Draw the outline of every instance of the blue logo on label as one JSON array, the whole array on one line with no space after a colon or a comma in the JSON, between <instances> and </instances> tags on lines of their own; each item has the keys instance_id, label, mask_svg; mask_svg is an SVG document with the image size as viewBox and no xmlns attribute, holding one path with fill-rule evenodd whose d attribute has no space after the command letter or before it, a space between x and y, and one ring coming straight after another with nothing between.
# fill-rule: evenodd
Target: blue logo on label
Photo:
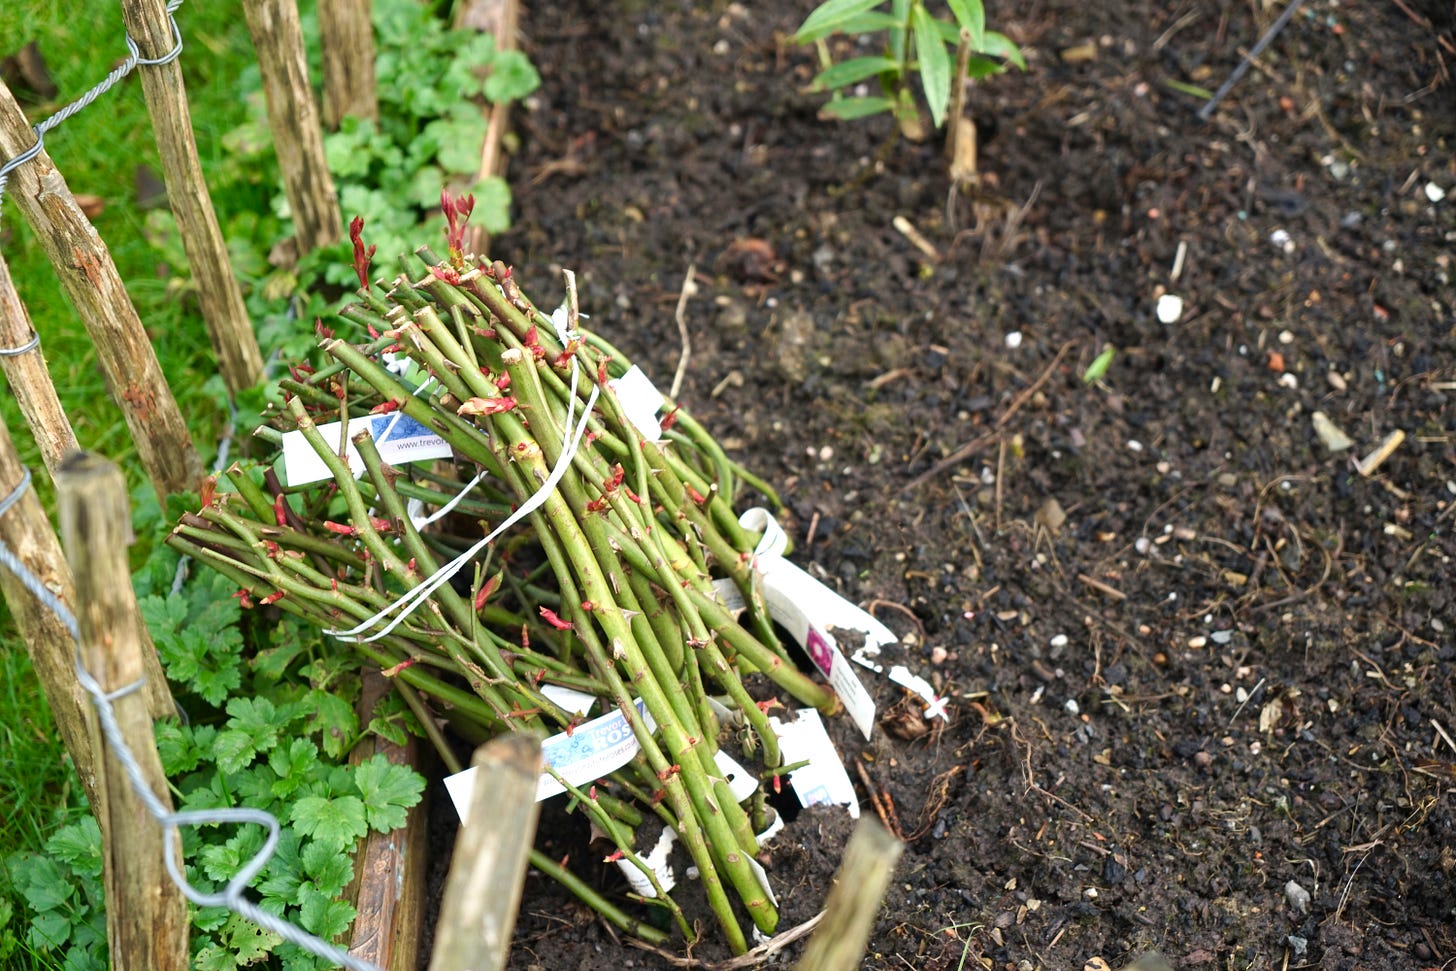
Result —
<instances>
[{"instance_id":1,"label":"blue logo on label","mask_svg":"<svg viewBox=\"0 0 1456 971\"><path fill-rule=\"evenodd\" d=\"M422 437L435 438L435 434L419 422L405 415L393 414L372 417L370 425L370 431L377 444L402 441Z\"/></svg>"}]
</instances>

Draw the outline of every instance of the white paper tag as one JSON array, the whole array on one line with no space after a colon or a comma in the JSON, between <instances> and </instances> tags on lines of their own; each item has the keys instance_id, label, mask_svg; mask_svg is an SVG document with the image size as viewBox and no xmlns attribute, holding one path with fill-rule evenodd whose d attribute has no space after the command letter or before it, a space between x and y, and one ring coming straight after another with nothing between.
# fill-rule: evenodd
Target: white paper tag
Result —
<instances>
[{"instance_id":1,"label":"white paper tag","mask_svg":"<svg viewBox=\"0 0 1456 971\"><path fill-rule=\"evenodd\" d=\"M597 700L597 696L580 690L553 684L545 684L540 687L541 694L566 713L585 715L590 713Z\"/></svg>"},{"instance_id":2,"label":"white paper tag","mask_svg":"<svg viewBox=\"0 0 1456 971\"><path fill-rule=\"evenodd\" d=\"M653 873L664 892L670 892L676 885L674 872L670 864L671 849L676 837L675 831L669 827L664 827L653 849L648 854L639 854L640 859ZM643 872L628 859L622 858L614 861L636 893L645 898L655 898L656 891L651 882Z\"/></svg>"},{"instance_id":3,"label":"white paper tag","mask_svg":"<svg viewBox=\"0 0 1456 971\"><path fill-rule=\"evenodd\" d=\"M755 550L755 556L775 555L780 557L788 548L788 537L772 513L762 507L751 507L740 515L739 524L748 531L763 532Z\"/></svg>"},{"instance_id":4,"label":"white paper tag","mask_svg":"<svg viewBox=\"0 0 1456 971\"><path fill-rule=\"evenodd\" d=\"M923 714L925 718L939 717L943 720L949 720L945 709L948 699L938 696L929 682L919 675L912 673L904 665L894 665L887 674L891 681L911 691L927 703L927 708Z\"/></svg>"},{"instance_id":5,"label":"white paper tag","mask_svg":"<svg viewBox=\"0 0 1456 971\"><path fill-rule=\"evenodd\" d=\"M656 442L662 438L662 430L657 415L666 400L642 370L634 364L621 378L608 381L609 388L616 394L629 421L647 441Z\"/></svg>"},{"instance_id":6,"label":"white paper tag","mask_svg":"<svg viewBox=\"0 0 1456 971\"><path fill-rule=\"evenodd\" d=\"M794 721L784 722L775 717L770 718L770 725L779 739L782 758L787 765L808 760L808 764L789 773L797 798L805 808L821 804L844 805L854 819L859 817L859 806L853 785L839 755L827 733L816 709L800 709Z\"/></svg>"},{"instance_id":7,"label":"white paper tag","mask_svg":"<svg viewBox=\"0 0 1456 971\"><path fill-rule=\"evenodd\" d=\"M636 755L640 747L627 719L618 709L573 728L571 733L562 732L542 741L543 760L574 787L592 783L624 765ZM462 821L468 820L476 770L473 766L445 778L445 785ZM542 772L537 784L536 802L567 791L551 774ZM656 726L642 701L636 700L636 706L649 731L655 731Z\"/></svg>"},{"instance_id":8,"label":"white paper tag","mask_svg":"<svg viewBox=\"0 0 1456 971\"><path fill-rule=\"evenodd\" d=\"M402 414L360 416L350 420L346 442L346 459L356 478L364 471L363 462L351 440L362 431L370 431L383 461L392 465L451 457L452 451L448 443L420 423ZM328 468L300 431L290 431L282 436L284 475L289 485L294 486L332 478ZM331 445L338 444L341 422L333 422L316 426L325 442Z\"/></svg>"},{"instance_id":9,"label":"white paper tag","mask_svg":"<svg viewBox=\"0 0 1456 971\"><path fill-rule=\"evenodd\" d=\"M758 789L758 780L721 748L714 754L715 762L728 786L735 801L741 803L752 795Z\"/></svg>"}]
</instances>

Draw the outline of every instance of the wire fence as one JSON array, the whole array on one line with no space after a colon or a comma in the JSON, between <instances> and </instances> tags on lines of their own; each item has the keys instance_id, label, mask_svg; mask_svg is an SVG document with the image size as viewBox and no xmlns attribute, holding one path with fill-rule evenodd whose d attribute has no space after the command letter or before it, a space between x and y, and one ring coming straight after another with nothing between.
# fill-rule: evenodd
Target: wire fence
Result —
<instances>
[{"instance_id":1,"label":"wire fence","mask_svg":"<svg viewBox=\"0 0 1456 971\"><path fill-rule=\"evenodd\" d=\"M113 702L144 687L145 678L108 693L85 666L81 653L81 633L75 614L24 565L6 544L0 540L0 563L66 627L76 645L75 666L77 679L90 698L107 745L123 765L132 789L165 834L165 865L171 879L187 899L198 906L223 907L311 953L353 971L380 971L375 964L353 957L340 948L257 906L244 896L249 885L267 865L277 846L282 824L270 812L246 807L177 812L170 810L145 782L139 763L119 728ZM231 825L260 825L269 832L261 849L228 880L220 893L204 893L192 886L175 854L173 834L183 826ZM133 37L124 35L129 56L83 95L33 127L37 142L31 147L0 165L0 215L9 174L43 152L45 135L96 101L139 66L158 66L177 60L183 49L182 35L174 15L184 0L169 0L166 7L174 40L173 48L159 58L143 58ZM0 503L0 516L4 516L31 488L32 477L28 468L20 481ZM12 356L38 349L38 335L17 348L0 348L0 355Z\"/></svg>"}]
</instances>

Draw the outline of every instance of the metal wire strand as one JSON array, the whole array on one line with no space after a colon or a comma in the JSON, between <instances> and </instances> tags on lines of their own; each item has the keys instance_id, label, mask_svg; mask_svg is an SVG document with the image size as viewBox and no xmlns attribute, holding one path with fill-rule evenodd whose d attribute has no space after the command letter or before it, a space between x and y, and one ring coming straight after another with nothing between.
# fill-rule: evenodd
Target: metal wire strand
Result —
<instances>
[{"instance_id":1,"label":"metal wire strand","mask_svg":"<svg viewBox=\"0 0 1456 971\"><path fill-rule=\"evenodd\" d=\"M40 337L38 333L33 333L32 337L21 346L9 348L0 348L0 356L8 357L21 355L37 348L40 342Z\"/></svg>"},{"instance_id":2,"label":"metal wire strand","mask_svg":"<svg viewBox=\"0 0 1456 971\"><path fill-rule=\"evenodd\" d=\"M102 94L109 90L127 76L138 64L155 65L169 63L180 55L182 48L181 32L174 15L184 0L169 0L166 8L175 41L173 48L161 57L154 59L141 58L139 48L129 34L125 36L125 42L130 54L100 82L85 93L34 127L37 142L29 149L0 165L0 212L3 212L4 194L10 172L37 156L43 150L45 134L90 105Z\"/></svg>"},{"instance_id":3,"label":"metal wire strand","mask_svg":"<svg viewBox=\"0 0 1456 971\"><path fill-rule=\"evenodd\" d=\"M350 956L347 952L256 906L244 896L247 887L273 857L282 826L270 812L250 808L224 808L208 810L174 812L168 809L147 783L137 759L121 733L112 701L141 689L145 678L108 694L83 664L79 624L74 614L20 560L4 542L0 540L0 563L66 626L76 644L75 664L78 681L91 698L107 746L123 767L132 789L149 813L167 833L164 862L171 879L187 898L199 906L220 906L242 916L307 951L353 971L381 971L373 963ZM183 826L203 826L248 824L263 826L269 833L258 853L237 871L220 893L206 894L191 886L177 860L171 834ZM0 503L1 517L23 496L33 479L27 468L18 484Z\"/></svg>"}]
</instances>

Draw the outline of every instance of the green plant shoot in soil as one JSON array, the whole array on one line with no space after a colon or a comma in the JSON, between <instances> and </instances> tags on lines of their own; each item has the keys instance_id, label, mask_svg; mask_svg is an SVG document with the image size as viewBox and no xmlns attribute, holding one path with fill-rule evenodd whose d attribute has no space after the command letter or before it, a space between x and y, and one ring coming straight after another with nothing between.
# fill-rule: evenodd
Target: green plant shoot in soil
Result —
<instances>
[{"instance_id":1,"label":"green plant shoot in soil","mask_svg":"<svg viewBox=\"0 0 1456 971\"><path fill-rule=\"evenodd\" d=\"M796 43L817 45L822 68L810 87L832 93L823 110L827 115L848 121L891 112L903 130L920 125L914 86L916 77L935 129L943 126L951 104L952 86L998 73L1009 63L1026 69L1019 47L1003 34L987 30L982 0L947 0L951 17L936 16L923 0L890 0L887 10L885 0L827 0L809 15L794 36ZM858 54L836 61L827 42L832 35L845 35L856 50L869 46L871 36L884 32L885 38L880 54ZM956 49L963 31L967 35L970 53L963 76L956 77ZM863 87L872 79L878 82L879 92L872 94Z\"/></svg>"}]
</instances>

